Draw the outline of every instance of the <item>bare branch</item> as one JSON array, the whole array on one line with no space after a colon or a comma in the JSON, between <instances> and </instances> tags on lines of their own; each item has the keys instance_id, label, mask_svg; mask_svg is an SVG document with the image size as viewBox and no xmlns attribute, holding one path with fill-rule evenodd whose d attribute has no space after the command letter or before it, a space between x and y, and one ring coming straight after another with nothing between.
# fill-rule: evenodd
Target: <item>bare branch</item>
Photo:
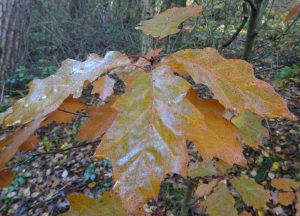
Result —
<instances>
[{"instance_id":1,"label":"bare branch","mask_svg":"<svg viewBox=\"0 0 300 216\"><path fill-rule=\"evenodd\" d=\"M251 0L243 0L248 3L253 11L256 11L257 9L257 8L253 1Z\"/></svg>"}]
</instances>

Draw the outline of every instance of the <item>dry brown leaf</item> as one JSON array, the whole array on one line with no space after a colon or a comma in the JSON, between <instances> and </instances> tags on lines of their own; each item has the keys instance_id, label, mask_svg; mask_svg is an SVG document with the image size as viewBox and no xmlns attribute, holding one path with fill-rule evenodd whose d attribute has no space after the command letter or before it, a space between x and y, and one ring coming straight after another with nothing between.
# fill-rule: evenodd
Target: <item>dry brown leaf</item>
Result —
<instances>
[{"instance_id":1,"label":"dry brown leaf","mask_svg":"<svg viewBox=\"0 0 300 216\"><path fill-rule=\"evenodd\" d=\"M211 216L236 216L238 215L237 211L234 206L235 201L230 192L227 188L226 185L221 182L219 182L213 193L212 193L204 203L205 206L207 206L207 213Z\"/></svg>"},{"instance_id":2,"label":"dry brown leaf","mask_svg":"<svg viewBox=\"0 0 300 216\"><path fill-rule=\"evenodd\" d=\"M144 34L153 36L153 37L161 39L169 35L179 32L178 25L187 19L193 17L197 17L199 14L202 8L201 6L195 6L190 5L190 6L178 8L174 7L163 12L155 16L150 20L143 21L139 23L138 27L135 28L144 31Z\"/></svg>"},{"instance_id":3,"label":"dry brown leaf","mask_svg":"<svg viewBox=\"0 0 300 216\"><path fill-rule=\"evenodd\" d=\"M286 178L275 178L277 179L273 179L271 185L278 190L288 191L292 191L298 189L300 186L300 182L298 182L292 179Z\"/></svg>"},{"instance_id":4,"label":"dry brown leaf","mask_svg":"<svg viewBox=\"0 0 300 216\"><path fill-rule=\"evenodd\" d=\"M258 145L262 144L263 139L269 137L269 133L267 129L261 123L263 119L263 118L255 114L254 114L248 110L243 110L239 115L235 117L231 120L233 124L234 124L240 129L247 144L248 145L254 148L258 147Z\"/></svg>"},{"instance_id":5,"label":"dry brown leaf","mask_svg":"<svg viewBox=\"0 0 300 216\"><path fill-rule=\"evenodd\" d=\"M195 192L195 194L197 197L201 197L209 195L211 192L215 187L219 181L218 179L213 179L212 181L206 184L207 183L199 183Z\"/></svg>"},{"instance_id":6,"label":"dry brown leaf","mask_svg":"<svg viewBox=\"0 0 300 216\"><path fill-rule=\"evenodd\" d=\"M285 206L292 205L294 200L295 200L296 197L294 192L279 192L278 197L278 201L281 205Z\"/></svg>"},{"instance_id":7,"label":"dry brown leaf","mask_svg":"<svg viewBox=\"0 0 300 216\"><path fill-rule=\"evenodd\" d=\"M0 172L0 188L7 187L9 187L10 186L13 179L14 179L15 175L12 171L12 170L9 169L9 170L4 171Z\"/></svg>"},{"instance_id":8,"label":"dry brown leaf","mask_svg":"<svg viewBox=\"0 0 300 216\"><path fill-rule=\"evenodd\" d=\"M255 180L250 178L246 176L242 176L240 177L236 177L230 180L230 182L237 191L241 196L243 201L249 206L252 206L257 209L263 209L265 204L271 199L271 197L269 191L265 190L262 186L255 182Z\"/></svg>"},{"instance_id":9,"label":"dry brown leaf","mask_svg":"<svg viewBox=\"0 0 300 216\"><path fill-rule=\"evenodd\" d=\"M30 151L34 150L38 147L40 140L37 136L33 135L31 135L19 148L20 150L25 151Z\"/></svg>"}]
</instances>

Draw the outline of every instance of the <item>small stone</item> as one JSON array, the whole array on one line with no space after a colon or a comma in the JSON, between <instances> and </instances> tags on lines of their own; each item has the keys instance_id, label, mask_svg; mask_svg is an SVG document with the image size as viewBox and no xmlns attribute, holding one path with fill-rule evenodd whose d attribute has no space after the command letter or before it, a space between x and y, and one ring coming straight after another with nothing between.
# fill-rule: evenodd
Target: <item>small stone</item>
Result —
<instances>
[{"instance_id":1,"label":"small stone","mask_svg":"<svg viewBox=\"0 0 300 216\"><path fill-rule=\"evenodd\" d=\"M112 177L112 173L106 173L104 176L108 178L111 178Z\"/></svg>"},{"instance_id":2,"label":"small stone","mask_svg":"<svg viewBox=\"0 0 300 216\"><path fill-rule=\"evenodd\" d=\"M59 153L55 154L55 156L57 159L61 159L65 157L63 156L65 155Z\"/></svg>"},{"instance_id":3,"label":"small stone","mask_svg":"<svg viewBox=\"0 0 300 216\"><path fill-rule=\"evenodd\" d=\"M51 173L51 169L49 169L46 171L46 175L49 176Z\"/></svg>"},{"instance_id":4,"label":"small stone","mask_svg":"<svg viewBox=\"0 0 300 216\"><path fill-rule=\"evenodd\" d=\"M277 206L277 207L273 209L276 214L276 215L280 215L284 213L284 212L281 206Z\"/></svg>"},{"instance_id":5,"label":"small stone","mask_svg":"<svg viewBox=\"0 0 300 216\"><path fill-rule=\"evenodd\" d=\"M47 212L43 213L42 212L42 216L49 216L49 213Z\"/></svg>"},{"instance_id":6,"label":"small stone","mask_svg":"<svg viewBox=\"0 0 300 216\"><path fill-rule=\"evenodd\" d=\"M31 197L34 198L38 197L39 193L40 192L35 192L31 194Z\"/></svg>"},{"instance_id":7,"label":"small stone","mask_svg":"<svg viewBox=\"0 0 300 216\"><path fill-rule=\"evenodd\" d=\"M16 192L11 192L7 194L7 197L10 198L14 197L16 194Z\"/></svg>"},{"instance_id":8,"label":"small stone","mask_svg":"<svg viewBox=\"0 0 300 216\"><path fill-rule=\"evenodd\" d=\"M275 174L270 172L269 174L268 172L268 176L270 179L274 179L275 175Z\"/></svg>"},{"instance_id":9,"label":"small stone","mask_svg":"<svg viewBox=\"0 0 300 216\"><path fill-rule=\"evenodd\" d=\"M88 184L89 189L90 188L94 188L96 186L96 182L92 182Z\"/></svg>"},{"instance_id":10,"label":"small stone","mask_svg":"<svg viewBox=\"0 0 300 216\"><path fill-rule=\"evenodd\" d=\"M277 146L275 148L275 152L281 152L282 151L281 147Z\"/></svg>"},{"instance_id":11,"label":"small stone","mask_svg":"<svg viewBox=\"0 0 300 216\"><path fill-rule=\"evenodd\" d=\"M23 194L25 197L29 197L30 195L30 188L25 188L23 192Z\"/></svg>"},{"instance_id":12,"label":"small stone","mask_svg":"<svg viewBox=\"0 0 300 216\"><path fill-rule=\"evenodd\" d=\"M257 174L256 170L252 170L254 171L250 171L252 172L250 173L252 177L255 177Z\"/></svg>"},{"instance_id":13,"label":"small stone","mask_svg":"<svg viewBox=\"0 0 300 216\"><path fill-rule=\"evenodd\" d=\"M68 171L66 170L64 170L62 174L62 178L66 178L68 175Z\"/></svg>"}]
</instances>

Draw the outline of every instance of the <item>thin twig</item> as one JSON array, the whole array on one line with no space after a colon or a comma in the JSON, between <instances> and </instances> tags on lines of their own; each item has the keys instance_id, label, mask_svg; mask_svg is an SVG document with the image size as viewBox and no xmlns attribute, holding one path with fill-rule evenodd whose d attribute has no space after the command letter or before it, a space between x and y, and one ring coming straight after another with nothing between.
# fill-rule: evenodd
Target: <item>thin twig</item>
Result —
<instances>
[{"instance_id":1,"label":"thin twig","mask_svg":"<svg viewBox=\"0 0 300 216\"><path fill-rule=\"evenodd\" d=\"M26 158L25 159L15 163L9 166L3 167L5 168L0 169L0 172L7 171L5 170L11 169L27 162L33 158L36 157L44 155L48 155L53 154L65 152L69 151L73 149L80 148L85 146L98 144L98 143L102 140L98 139L97 140L89 142L85 142L81 144L64 149L61 149L53 151L46 152L36 153Z\"/></svg>"},{"instance_id":2,"label":"thin twig","mask_svg":"<svg viewBox=\"0 0 300 216\"><path fill-rule=\"evenodd\" d=\"M66 113L75 115L83 117L89 117L87 115L79 113L75 113L61 108L58 108L58 110Z\"/></svg>"},{"instance_id":3,"label":"thin twig","mask_svg":"<svg viewBox=\"0 0 300 216\"><path fill-rule=\"evenodd\" d=\"M243 0L248 3L253 11L256 11L257 9L256 5L254 4L252 0Z\"/></svg>"},{"instance_id":4,"label":"thin twig","mask_svg":"<svg viewBox=\"0 0 300 216\"><path fill-rule=\"evenodd\" d=\"M247 9L246 5L244 3L243 7L243 11L245 15L244 14L243 20L240 26L239 27L230 39L224 44L222 46L223 49L229 46L237 37L246 24L248 20Z\"/></svg>"}]
</instances>

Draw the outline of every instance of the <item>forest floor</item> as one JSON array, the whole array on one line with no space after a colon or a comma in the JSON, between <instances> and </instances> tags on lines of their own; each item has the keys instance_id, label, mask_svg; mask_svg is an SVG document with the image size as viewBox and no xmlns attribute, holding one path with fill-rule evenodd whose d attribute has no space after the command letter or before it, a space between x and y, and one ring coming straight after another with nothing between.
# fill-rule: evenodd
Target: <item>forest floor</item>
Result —
<instances>
[{"instance_id":1,"label":"forest floor","mask_svg":"<svg viewBox=\"0 0 300 216\"><path fill-rule=\"evenodd\" d=\"M23 146L23 149L35 149L31 151L19 151L15 156L6 166L7 171L12 170L15 175L11 184L0 189L0 215L57 215L68 210L69 204L65 194L76 192L81 192L93 198L100 198L102 193L112 187L113 183L111 163L107 160L93 161L92 156L99 141L87 143L77 141L75 137L81 124L86 118L86 113L79 113L72 123L64 124L51 123L37 130L35 135L39 138L39 142L32 141L31 145ZM229 171L231 175L241 172L253 178L264 186L269 187L273 178L282 176L300 180L300 121L291 121L270 119L263 122L270 132L270 138L265 140L264 144L259 150L245 149L249 168L242 171L235 166ZM283 80L274 85L275 73L279 67L285 66L286 62L274 63L260 59L254 66L257 77L273 84L277 92L285 98L291 111L300 119L300 77L294 77ZM162 184L158 202L150 201L145 208L148 213L153 212L157 215L177 215L180 208L179 202L183 195L186 187L186 179L176 175L169 175ZM275 195L277 191L272 191L272 199L267 205L266 215L294 215L295 211L293 205L285 206L279 204ZM86 103L94 103L96 99L91 96L88 87L80 99ZM193 149L193 145L188 143L191 161L199 160L200 156ZM191 215L201 215L203 211L196 201L191 210ZM121 82L117 82L115 89L115 94L121 94L124 87ZM258 214L252 209L246 208L242 202L238 207L239 211L246 209L254 215ZM211 96L200 86L196 86L202 95ZM201 198L194 197L194 201Z\"/></svg>"}]
</instances>

